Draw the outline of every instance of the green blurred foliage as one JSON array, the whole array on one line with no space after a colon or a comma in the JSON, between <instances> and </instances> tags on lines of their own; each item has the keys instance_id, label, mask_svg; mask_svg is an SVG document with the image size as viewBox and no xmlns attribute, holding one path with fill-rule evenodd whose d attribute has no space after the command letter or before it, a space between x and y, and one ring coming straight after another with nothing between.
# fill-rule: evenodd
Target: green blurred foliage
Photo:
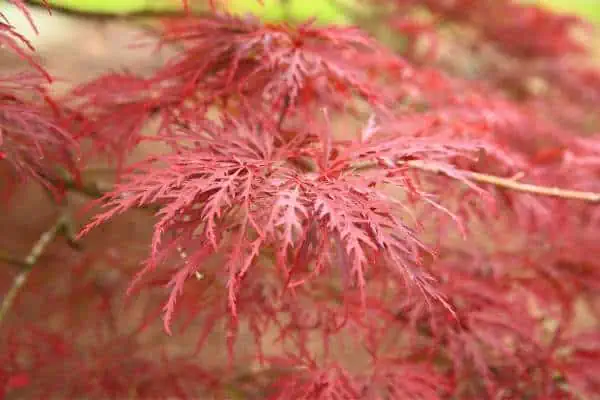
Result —
<instances>
[{"instance_id":1,"label":"green blurred foliage","mask_svg":"<svg viewBox=\"0 0 600 400\"><path fill-rule=\"evenodd\" d=\"M537 0L538 3L556 10L556 11L575 14L588 19L596 23L600 23L600 0Z\"/></svg>"},{"instance_id":2,"label":"green blurred foliage","mask_svg":"<svg viewBox=\"0 0 600 400\"><path fill-rule=\"evenodd\" d=\"M177 11L182 9L182 4L181 0L46 0L51 5L57 7L84 13L112 14L119 15L131 14L143 12L154 12ZM42 3L44 0L33 0L38 3Z\"/></svg>"},{"instance_id":3,"label":"green blurred foliage","mask_svg":"<svg viewBox=\"0 0 600 400\"><path fill-rule=\"evenodd\" d=\"M353 0L263 0L263 6L256 0L228 0L229 10L241 14L249 12L258 15L268 21L293 20L304 20L315 16L320 22L327 23L347 24L351 23L351 17L342 9L355 7L361 2ZM63 8L89 13L120 14L128 14L144 12L154 12L177 11L182 10L182 0L48 0L50 4ZM529 3L538 3L561 12L577 14L600 24L600 0L523 0ZM199 4L198 0L190 0L190 3ZM200 6L201 9L207 6Z\"/></svg>"},{"instance_id":4,"label":"green blurred foliage","mask_svg":"<svg viewBox=\"0 0 600 400\"><path fill-rule=\"evenodd\" d=\"M349 8L355 7L356 0L289 0L285 1L277 0L263 0L263 6L257 0L228 0L229 4L231 10L238 13L245 13L249 12L260 16L266 20L270 21L283 20L305 20L311 18L317 18L320 22L342 24L349 24L352 22L350 16L340 10L340 7Z\"/></svg>"},{"instance_id":5,"label":"green blurred foliage","mask_svg":"<svg viewBox=\"0 0 600 400\"><path fill-rule=\"evenodd\" d=\"M352 21L344 12L340 12L340 7L352 7L357 0L263 0L261 5L258 0L226 0L228 10L238 14L251 13L269 21L294 20L304 20L315 17L321 22L343 24L348 24ZM182 0L47 0L51 5L61 8L87 13L96 13L122 15L144 12L171 12L183 10ZM208 1L189 0L192 7L198 10L207 9ZM43 0L33 0L41 4Z\"/></svg>"}]
</instances>

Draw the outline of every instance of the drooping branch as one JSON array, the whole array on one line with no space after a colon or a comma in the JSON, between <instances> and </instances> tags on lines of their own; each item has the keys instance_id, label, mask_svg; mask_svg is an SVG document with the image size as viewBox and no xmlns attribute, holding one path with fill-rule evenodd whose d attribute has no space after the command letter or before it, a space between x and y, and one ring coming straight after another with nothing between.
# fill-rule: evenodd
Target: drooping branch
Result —
<instances>
[{"instance_id":1,"label":"drooping branch","mask_svg":"<svg viewBox=\"0 0 600 400\"><path fill-rule=\"evenodd\" d=\"M584 201L592 203L600 203L600 193L583 191L571 190L525 183L520 182L514 178L506 178L488 174L462 170L457 170L458 173L465 178L475 182L487 184L519 192L544 196L554 197L563 199ZM413 160L411 161L403 161L397 162L397 165L404 166L430 173L444 175L453 178L444 169L437 165L419 160ZM373 162L354 163L353 170L362 170L376 167L377 164Z\"/></svg>"},{"instance_id":2,"label":"drooping branch","mask_svg":"<svg viewBox=\"0 0 600 400\"><path fill-rule=\"evenodd\" d=\"M17 267L21 268L26 266L25 262L22 260L14 257L2 250L0 250L0 263L8 264Z\"/></svg>"},{"instance_id":3,"label":"drooping branch","mask_svg":"<svg viewBox=\"0 0 600 400\"><path fill-rule=\"evenodd\" d=\"M505 178L482 173L467 171L460 171L460 173L468 179L476 182L488 184L520 192L545 196L554 197L565 199L578 200L594 203L600 203L600 193L573 190L563 189L556 187L551 187L522 183L513 178ZM403 163L403 165L407 165L413 168L428 172L447 175L443 169L419 160L416 160Z\"/></svg>"},{"instance_id":4,"label":"drooping branch","mask_svg":"<svg viewBox=\"0 0 600 400\"><path fill-rule=\"evenodd\" d=\"M457 171L464 177L472 181L491 185L519 192L544 196L554 197L563 199L584 201L592 203L600 203L600 193L565 189L519 182L515 177L507 178L483 173L461 170ZM100 198L105 194L111 190L110 185L104 182L91 181L84 184L78 184L69 178L65 177L62 181L54 181L53 183L70 191L77 192L91 198ZM398 162L398 165L403 165L426 172L445 175L451 177L439 166L419 160L411 160L413 161ZM352 170L362 170L376 167L376 163L370 162L354 163ZM14 262L0 254L0 259L13 265ZM299 163L304 166L306 170L312 171L312 166L303 164L301 159Z\"/></svg>"},{"instance_id":5,"label":"drooping branch","mask_svg":"<svg viewBox=\"0 0 600 400\"><path fill-rule=\"evenodd\" d=\"M46 249L63 230L68 230L71 222L70 215L66 212L61 214L54 224L46 231L41 235L28 254L22 263L22 269L13 280L12 285L2 300L0 307L0 324L1 324L11 308L19 292L26 283L31 272Z\"/></svg>"}]
</instances>

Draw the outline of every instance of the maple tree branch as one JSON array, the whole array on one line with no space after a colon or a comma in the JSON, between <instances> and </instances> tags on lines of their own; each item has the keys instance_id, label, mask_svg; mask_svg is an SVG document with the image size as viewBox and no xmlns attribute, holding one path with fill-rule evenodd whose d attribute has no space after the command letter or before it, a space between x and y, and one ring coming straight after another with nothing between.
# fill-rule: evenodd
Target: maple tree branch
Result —
<instances>
[{"instance_id":1,"label":"maple tree branch","mask_svg":"<svg viewBox=\"0 0 600 400\"><path fill-rule=\"evenodd\" d=\"M0 250L0 262L18 267L25 267L26 265L23 261L19 259L14 257L2 250Z\"/></svg>"},{"instance_id":2,"label":"maple tree branch","mask_svg":"<svg viewBox=\"0 0 600 400\"><path fill-rule=\"evenodd\" d=\"M507 188L511 190L546 196L555 197L566 199L580 200L595 203L600 202L600 193L563 189L556 187L552 187L540 186L532 184L522 183L510 178L505 178L474 172L469 172L468 177L473 180L483 183L488 183L493 185Z\"/></svg>"},{"instance_id":3,"label":"maple tree branch","mask_svg":"<svg viewBox=\"0 0 600 400\"><path fill-rule=\"evenodd\" d=\"M79 184L71 178L67 176L63 176L62 178L56 179L48 179L55 185L64 188L69 191L81 194L92 199L100 199L112 191L112 187L104 181L100 180L92 180ZM155 212L159 210L158 206L145 205L138 208Z\"/></svg>"},{"instance_id":4,"label":"maple tree branch","mask_svg":"<svg viewBox=\"0 0 600 400\"><path fill-rule=\"evenodd\" d=\"M73 180L69 178L64 179L60 182L64 187L65 189L82 194L88 197L95 198L100 198L102 197L111 190L110 186L102 183L101 181L94 181L88 182L84 184L79 185Z\"/></svg>"},{"instance_id":5,"label":"maple tree branch","mask_svg":"<svg viewBox=\"0 0 600 400\"><path fill-rule=\"evenodd\" d=\"M69 214L65 212L61 214L56 221L47 231L43 232L28 254L22 262L22 267L20 271L13 280L12 285L3 298L0 307L0 323L2 323L12 306L18 294L26 283L31 272L39 259L48 247L63 229L68 229L71 222Z\"/></svg>"},{"instance_id":6,"label":"maple tree branch","mask_svg":"<svg viewBox=\"0 0 600 400\"><path fill-rule=\"evenodd\" d=\"M563 189L556 187L541 186L533 184L522 183L513 178L504 178L483 173L460 170L458 172L466 178L476 182L489 184L500 187L520 192L560 198L585 201L593 203L600 203L600 193ZM442 174L451 177L441 167L418 160L399 162L396 164L409 166L409 167L436 174ZM361 166L358 168L363 168L366 166Z\"/></svg>"},{"instance_id":7,"label":"maple tree branch","mask_svg":"<svg viewBox=\"0 0 600 400\"><path fill-rule=\"evenodd\" d=\"M516 178L505 178L493 175L482 173L463 170L457 170L462 176L475 182L489 184L519 192L566 199L584 201L594 203L600 203L600 193L557 188L519 182ZM66 189L77 192L93 198L100 198L110 190L109 186L101 182L93 181L82 185L78 185L72 180L66 177L60 182ZM436 174L441 174L453 178L439 166L419 160L414 160L410 161L401 161L396 164L403 165L419 170ZM374 167L377 163L371 162L355 163L352 168L355 170L361 170ZM293 163L305 170L313 170L312 165L306 163L302 160L297 160ZM13 262L0 254L0 260L13 264Z\"/></svg>"}]
</instances>

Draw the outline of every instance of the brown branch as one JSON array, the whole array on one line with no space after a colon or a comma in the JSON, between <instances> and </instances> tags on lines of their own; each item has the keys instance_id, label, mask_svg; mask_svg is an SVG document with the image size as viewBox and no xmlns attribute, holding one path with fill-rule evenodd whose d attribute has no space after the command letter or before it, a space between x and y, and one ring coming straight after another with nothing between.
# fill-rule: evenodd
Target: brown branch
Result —
<instances>
[{"instance_id":1,"label":"brown branch","mask_svg":"<svg viewBox=\"0 0 600 400\"><path fill-rule=\"evenodd\" d=\"M515 177L509 178L505 178L493 175L463 170L457 170L460 175L474 182L489 184L519 192L566 199L584 201L594 203L600 203L600 193L563 189L556 187L543 186L532 184L522 183ZM99 198L112 189L107 185L100 182L90 182L82 185L78 185L73 181L67 178L62 180L62 184L66 189L80 193L93 198ZM453 178L444 171L444 169L436 165L419 160L400 162L396 164L435 174L441 174ZM355 163L352 168L354 170L362 170L374 167L377 163L371 162ZM297 165L302 167L309 171L313 170L312 165L302 160L297 160Z\"/></svg>"},{"instance_id":2,"label":"brown branch","mask_svg":"<svg viewBox=\"0 0 600 400\"><path fill-rule=\"evenodd\" d=\"M489 184L520 192L560 198L585 201L595 203L600 203L600 193L563 189L555 187L550 187L524 183L519 182L513 178L504 178L488 174L459 170L459 173L468 179L476 182ZM400 165L406 165L416 169L438 174L443 174L448 176L442 168L417 160L404 162Z\"/></svg>"},{"instance_id":3,"label":"brown branch","mask_svg":"<svg viewBox=\"0 0 600 400\"><path fill-rule=\"evenodd\" d=\"M467 177L474 181L486 183L516 191L552 197L556 197L566 199L578 200L595 203L600 202L600 193L572 190L563 189L556 187L549 187L536 185L532 184L522 183L510 178L505 178L474 172L468 172Z\"/></svg>"},{"instance_id":4,"label":"brown branch","mask_svg":"<svg viewBox=\"0 0 600 400\"><path fill-rule=\"evenodd\" d=\"M83 195L92 199L101 199L113 190L112 185L100 180L92 180L84 182L80 184L77 183L68 176L65 176L61 179L54 179L50 181L55 185L61 187L69 191ZM138 208L152 212L156 212L160 210L160 206L145 205Z\"/></svg>"},{"instance_id":5,"label":"brown branch","mask_svg":"<svg viewBox=\"0 0 600 400\"><path fill-rule=\"evenodd\" d=\"M10 288L2 300L0 307L0 324L2 323L12 306L19 292L26 283L33 268L46 249L54 240L63 229L68 228L71 221L70 217L67 213L63 213L51 227L40 236L38 240L31 249L29 253L23 261L21 270L14 279Z\"/></svg>"},{"instance_id":6,"label":"brown branch","mask_svg":"<svg viewBox=\"0 0 600 400\"><path fill-rule=\"evenodd\" d=\"M600 203L600 193L563 189L556 187L550 187L518 182L516 178L505 178L487 174L463 170L457 170L459 174L469 180L480 183L490 184L499 187L519 192L566 199L584 201L594 203ZM419 160L407 161L397 162L397 165L405 166L427 172L444 175L453 178L444 169L439 166ZM358 170L366 169L374 167L377 164L373 162L366 162L355 164L353 169Z\"/></svg>"},{"instance_id":7,"label":"brown branch","mask_svg":"<svg viewBox=\"0 0 600 400\"><path fill-rule=\"evenodd\" d=\"M26 265L23 261L19 259L14 257L2 250L0 250L0 263L3 263L15 266L16 267L22 268L26 266Z\"/></svg>"},{"instance_id":8,"label":"brown branch","mask_svg":"<svg viewBox=\"0 0 600 400\"><path fill-rule=\"evenodd\" d=\"M77 184L74 180L65 177L60 181L52 182L58 186L62 185L65 189L82 194L88 197L95 198L100 198L112 190L111 186L106 184L101 181L96 181L86 182L81 184Z\"/></svg>"}]
</instances>

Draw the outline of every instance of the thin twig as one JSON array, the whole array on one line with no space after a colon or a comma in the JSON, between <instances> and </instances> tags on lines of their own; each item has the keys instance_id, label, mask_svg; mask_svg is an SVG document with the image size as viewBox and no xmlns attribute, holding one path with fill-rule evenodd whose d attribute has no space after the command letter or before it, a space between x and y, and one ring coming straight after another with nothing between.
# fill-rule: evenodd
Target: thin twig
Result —
<instances>
[{"instance_id":1,"label":"thin twig","mask_svg":"<svg viewBox=\"0 0 600 400\"><path fill-rule=\"evenodd\" d=\"M517 177L505 178L493 175L463 170L456 171L462 176L475 182L484 183L524 193L535 194L545 196L584 201L594 203L600 203L600 193L563 189L556 187L551 187L532 184L522 183L518 181ZM66 189L80 193L93 198L99 198L111 190L109 186L96 182L90 182L83 185L76 185L72 180L66 179L61 182ZM437 165L418 160L411 160L413 161L399 162L396 164L405 166L436 174L442 174L451 177L444 169ZM372 162L355 163L352 168L354 170L362 170L372 168L378 164ZM313 170L312 164L305 164L304 160L297 160L294 164L307 169L305 170Z\"/></svg>"},{"instance_id":2,"label":"thin twig","mask_svg":"<svg viewBox=\"0 0 600 400\"><path fill-rule=\"evenodd\" d=\"M111 186L106 184L101 181L96 181L86 182L82 184L78 184L71 179L64 179L59 183L65 186L64 188L71 191L80 193L92 198L100 198L112 190Z\"/></svg>"},{"instance_id":3,"label":"thin twig","mask_svg":"<svg viewBox=\"0 0 600 400\"><path fill-rule=\"evenodd\" d=\"M585 201L595 203L600 202L600 193L563 189L556 187L548 187L531 184L521 183L510 178L505 178L474 172L468 172L467 175L471 180L494 185L517 191L546 196Z\"/></svg>"},{"instance_id":4,"label":"thin twig","mask_svg":"<svg viewBox=\"0 0 600 400\"><path fill-rule=\"evenodd\" d=\"M10 255L5 253L4 251L0 250L0 263L10 264L11 265L22 268L26 266L25 262Z\"/></svg>"},{"instance_id":5,"label":"thin twig","mask_svg":"<svg viewBox=\"0 0 600 400\"><path fill-rule=\"evenodd\" d=\"M70 191L79 193L91 198L100 198L112 190L112 186L102 181L95 180L82 182L76 182L66 171L58 170L57 173L58 176L45 176L44 178L49 182L56 187L62 188Z\"/></svg>"},{"instance_id":6,"label":"thin twig","mask_svg":"<svg viewBox=\"0 0 600 400\"><path fill-rule=\"evenodd\" d=\"M504 178L492 175L481 173L462 170L458 170L458 173L468 179L475 182L484 183L520 192L545 196L584 201L594 203L600 203L600 193L572 190L563 189L556 187L550 187L518 182L515 178ZM442 174L451 177L444 169L436 165L418 160L399 162L396 164L405 166L436 174ZM363 163L355 166L355 169L363 169L375 166L375 163Z\"/></svg>"},{"instance_id":7,"label":"thin twig","mask_svg":"<svg viewBox=\"0 0 600 400\"><path fill-rule=\"evenodd\" d=\"M21 270L14 279L11 287L2 300L0 308L0 324L3 321L13 304L18 294L27 281L30 273L35 265L50 243L52 243L59 233L70 224L70 217L67 213L63 213L51 227L40 236L37 242L36 242L23 262L23 266Z\"/></svg>"}]
</instances>

